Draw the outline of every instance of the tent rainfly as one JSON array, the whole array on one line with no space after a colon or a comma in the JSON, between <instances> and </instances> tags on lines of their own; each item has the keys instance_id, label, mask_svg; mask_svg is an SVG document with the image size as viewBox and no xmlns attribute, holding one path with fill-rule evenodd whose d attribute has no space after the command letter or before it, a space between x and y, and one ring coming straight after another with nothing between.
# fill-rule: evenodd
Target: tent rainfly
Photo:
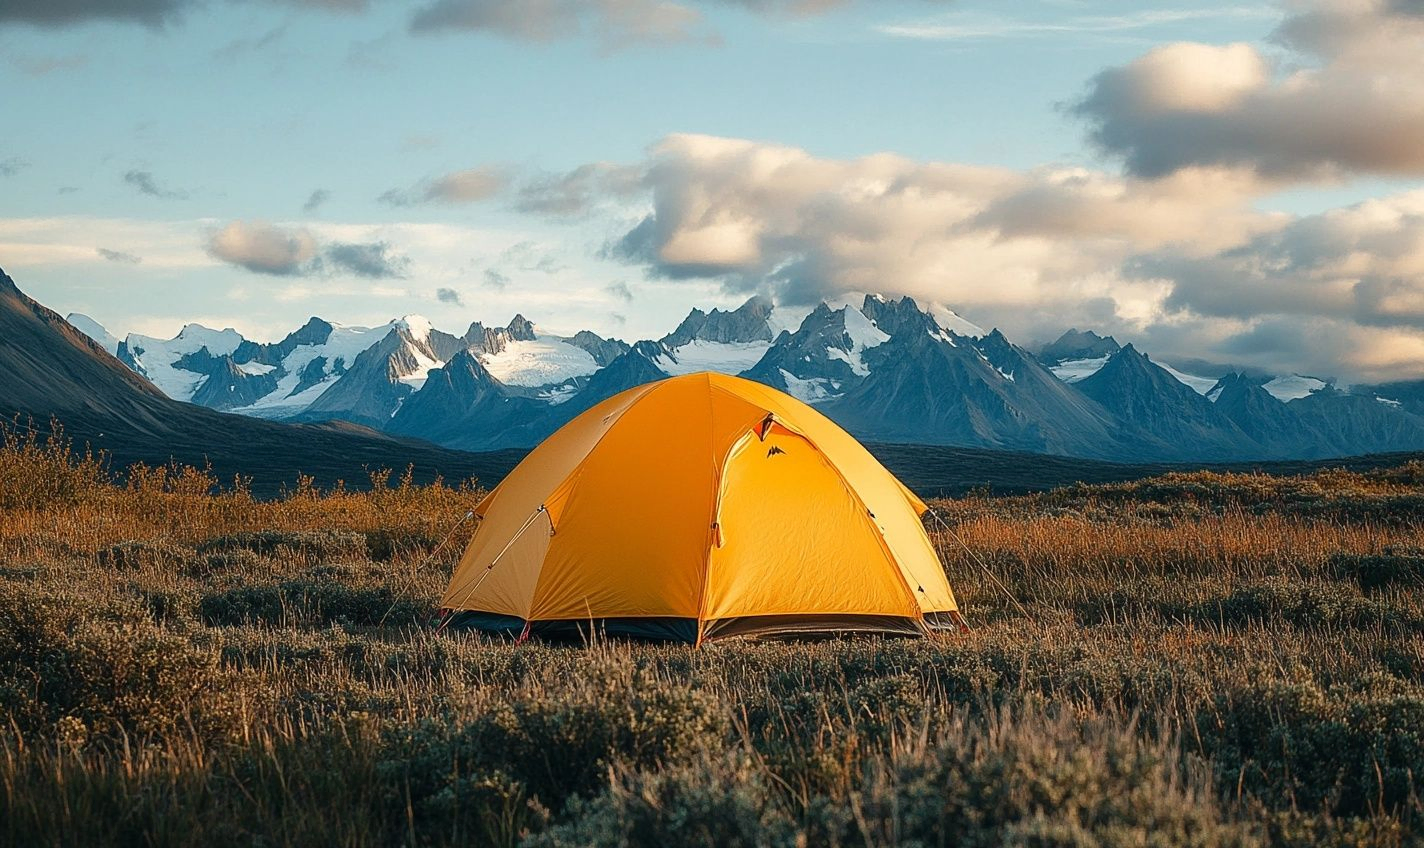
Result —
<instances>
[{"instance_id":1,"label":"tent rainfly","mask_svg":"<svg viewBox=\"0 0 1424 848\"><path fill-rule=\"evenodd\" d=\"M766 386L729 375L698 373L647 384L620 393L578 416L534 449L474 510L480 521L442 600L448 627L566 640L590 633L695 643L736 636L789 636L863 631L917 635L959 626L957 603L920 517L927 507L850 435L808 405Z\"/></svg>"}]
</instances>

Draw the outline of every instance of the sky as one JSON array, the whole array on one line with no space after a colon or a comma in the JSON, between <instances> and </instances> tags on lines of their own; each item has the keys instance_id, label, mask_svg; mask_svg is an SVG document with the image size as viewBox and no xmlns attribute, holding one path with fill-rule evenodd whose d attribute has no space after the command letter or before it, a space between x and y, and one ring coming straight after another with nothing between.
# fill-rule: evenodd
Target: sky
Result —
<instances>
[{"instance_id":1,"label":"sky","mask_svg":"<svg viewBox=\"0 0 1424 848\"><path fill-rule=\"evenodd\" d=\"M734 306L756 292L793 307L858 290L939 302L1024 344L1049 340L1071 326L1112 334L1166 361L1191 359L1360 381L1424 378L1424 57L1424 0L1289 0L1279 3L879 0L0 0L0 266L27 292L60 313L86 312L114 332L170 336L189 321L276 341L312 316L366 326L415 312L456 333L475 320L501 324L520 311L549 332L593 331L630 340L664 335L692 307Z\"/></svg>"}]
</instances>

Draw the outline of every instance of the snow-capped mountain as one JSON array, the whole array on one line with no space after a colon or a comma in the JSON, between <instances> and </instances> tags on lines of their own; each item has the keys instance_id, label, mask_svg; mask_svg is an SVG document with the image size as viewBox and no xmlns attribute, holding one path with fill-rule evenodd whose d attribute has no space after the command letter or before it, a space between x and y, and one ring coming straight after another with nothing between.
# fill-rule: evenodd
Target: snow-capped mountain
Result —
<instances>
[{"instance_id":1,"label":"snow-capped mountain","mask_svg":"<svg viewBox=\"0 0 1424 848\"><path fill-rule=\"evenodd\" d=\"M61 422L65 436L104 455L117 471L139 461L153 467L175 462L209 468L217 480L229 481L240 473L254 494L273 496L295 484L298 467L325 488L342 481L359 488L372 468L411 468L416 481L429 481L441 472L448 478L498 479L510 469L518 457L459 453L338 422L291 425L226 414L166 397L153 383L119 360L96 336L94 321L72 324L24 294L10 277L0 272L0 419L34 423L42 434L52 419ZM151 357L157 345L143 349ZM202 332L188 332L188 341Z\"/></svg>"},{"instance_id":2,"label":"snow-capped mountain","mask_svg":"<svg viewBox=\"0 0 1424 848\"><path fill-rule=\"evenodd\" d=\"M244 340L237 331L232 329L216 330L197 324L188 324L172 339L165 340L138 334L130 334L118 346L116 354L120 360L148 379L170 398L191 402L208 375L202 370L195 370L185 367L184 358L206 351L208 356L202 358L205 366L209 357L229 356Z\"/></svg>"},{"instance_id":3,"label":"snow-capped mountain","mask_svg":"<svg viewBox=\"0 0 1424 848\"><path fill-rule=\"evenodd\" d=\"M191 323L171 340L131 334L121 342L88 316L75 315L75 325L101 345L110 345L118 358L173 399L256 417L283 420L346 420L382 428L409 395L420 390L430 374L459 352L469 351L506 386L546 390L552 397L571 389L627 349L626 344L584 330L567 339L539 333L531 322L518 315L505 327L488 327L475 321L461 337L442 332L421 316L409 315L376 327L345 326L314 317L278 343L264 344L246 340L232 328L219 331Z\"/></svg>"},{"instance_id":4,"label":"snow-capped mountain","mask_svg":"<svg viewBox=\"0 0 1424 848\"><path fill-rule=\"evenodd\" d=\"M1424 449L1424 381L1341 390L1322 378L1248 373L1191 360L1176 368L1090 330L1072 330L1032 354L996 330L986 331L943 306L862 294L837 297L808 309L786 308L755 296L733 311L692 309L670 334L630 344L585 330L568 337L547 334L522 315L502 326L474 322L461 336L443 332L416 315L373 328L346 327L316 318L275 344L254 343L234 332L189 325L170 341L134 335L113 344L119 357L171 397L251 416L300 421L342 420L467 450L532 446L580 413L623 390L667 376L709 370L742 375L799 396L865 440L1007 449L1131 461L1317 458L1377 451ZM76 315L76 324L103 346L114 337L95 322Z\"/></svg>"},{"instance_id":5,"label":"snow-capped mountain","mask_svg":"<svg viewBox=\"0 0 1424 848\"><path fill-rule=\"evenodd\" d=\"M94 341L112 355L116 355L120 341L105 328L91 317L81 313L70 313L66 318L69 324Z\"/></svg>"},{"instance_id":6,"label":"snow-capped mountain","mask_svg":"<svg viewBox=\"0 0 1424 848\"><path fill-rule=\"evenodd\" d=\"M658 341L662 351L654 357L657 367L669 376L707 370L729 373L737 373L753 366L765 355L776 335L773 326L774 306L770 300L761 296L751 298L736 310L728 311L714 309L708 314L695 307L678 327Z\"/></svg>"},{"instance_id":7,"label":"snow-capped mountain","mask_svg":"<svg viewBox=\"0 0 1424 848\"><path fill-rule=\"evenodd\" d=\"M864 361L865 353L891 339L862 310L848 304L834 308L822 302L807 316L795 332L783 331L760 359L745 368L746 376L785 391L809 403L819 403L841 396L870 372Z\"/></svg>"}]
</instances>

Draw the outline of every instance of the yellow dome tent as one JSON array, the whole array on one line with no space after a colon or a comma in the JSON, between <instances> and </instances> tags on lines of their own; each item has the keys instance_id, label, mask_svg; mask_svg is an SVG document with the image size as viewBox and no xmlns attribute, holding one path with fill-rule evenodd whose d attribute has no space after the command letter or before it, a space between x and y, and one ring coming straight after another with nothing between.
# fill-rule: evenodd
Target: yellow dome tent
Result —
<instances>
[{"instance_id":1,"label":"yellow dome tent","mask_svg":"<svg viewBox=\"0 0 1424 848\"><path fill-rule=\"evenodd\" d=\"M532 451L474 510L481 523L457 566L441 603L448 626L553 638L575 637L588 632L699 643L729 636L866 631L917 634L958 625L957 602L919 517L927 508L850 435L808 405L766 386L735 377L702 372L639 386L607 400L575 418Z\"/></svg>"}]
</instances>

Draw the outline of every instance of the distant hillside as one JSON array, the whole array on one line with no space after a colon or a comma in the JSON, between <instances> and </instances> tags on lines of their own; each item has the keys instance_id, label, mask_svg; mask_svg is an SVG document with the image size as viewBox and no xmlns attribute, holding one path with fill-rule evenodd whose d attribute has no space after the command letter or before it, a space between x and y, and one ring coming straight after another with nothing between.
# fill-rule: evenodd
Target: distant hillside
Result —
<instances>
[{"instance_id":1,"label":"distant hillside","mask_svg":"<svg viewBox=\"0 0 1424 848\"><path fill-rule=\"evenodd\" d=\"M322 486L341 480L352 486L367 485L369 469L413 467L416 480L429 481L439 474L450 481L474 477L490 482L504 476L524 451L508 451L479 455L439 448L426 443L394 437L343 422L291 425L226 414L167 398L150 383L52 311L24 295L4 272L0 274L0 418L47 433L51 418L58 419L74 442L108 452L119 467L135 463L209 465L221 480L240 474L251 478L255 494L272 494L294 482L299 472L312 476Z\"/></svg>"},{"instance_id":2,"label":"distant hillside","mask_svg":"<svg viewBox=\"0 0 1424 848\"><path fill-rule=\"evenodd\" d=\"M1127 464L1026 453L918 445L868 444L870 451L910 488L922 497L958 497L975 490L1000 495L1035 493L1078 483L1095 484L1139 480L1175 471L1202 470L1263 473L1275 475L1300 475L1334 467L1357 471L1398 466L1410 461L1424 461L1424 453L1391 453L1323 460L1220 463L1165 463Z\"/></svg>"}]
</instances>

